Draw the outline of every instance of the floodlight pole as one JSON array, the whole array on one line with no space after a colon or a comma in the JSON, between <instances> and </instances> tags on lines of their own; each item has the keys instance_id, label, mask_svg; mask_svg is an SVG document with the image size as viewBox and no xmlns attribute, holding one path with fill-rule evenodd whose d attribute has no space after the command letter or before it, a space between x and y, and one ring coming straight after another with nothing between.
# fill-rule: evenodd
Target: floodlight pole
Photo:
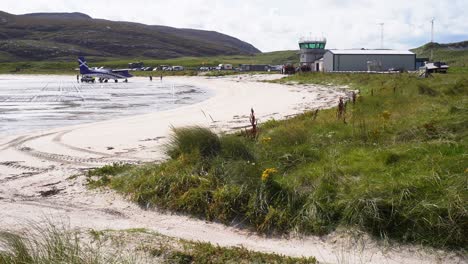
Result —
<instances>
[{"instance_id":1,"label":"floodlight pole","mask_svg":"<svg viewBox=\"0 0 468 264\"><path fill-rule=\"evenodd\" d=\"M381 44L381 49L383 49L383 43L384 35L383 37L384 31L384 23L379 23L379 24L381 28L381 42L380 40Z\"/></svg>"},{"instance_id":2,"label":"floodlight pole","mask_svg":"<svg viewBox=\"0 0 468 264\"><path fill-rule=\"evenodd\" d=\"M434 41L434 19L435 21L434 17L431 21L431 43L435 42Z\"/></svg>"},{"instance_id":3,"label":"floodlight pole","mask_svg":"<svg viewBox=\"0 0 468 264\"><path fill-rule=\"evenodd\" d=\"M435 43L434 42L434 22L435 18L432 18L431 23L431 44ZM433 45L431 45L431 52L430 61L434 60L433 59Z\"/></svg>"}]
</instances>

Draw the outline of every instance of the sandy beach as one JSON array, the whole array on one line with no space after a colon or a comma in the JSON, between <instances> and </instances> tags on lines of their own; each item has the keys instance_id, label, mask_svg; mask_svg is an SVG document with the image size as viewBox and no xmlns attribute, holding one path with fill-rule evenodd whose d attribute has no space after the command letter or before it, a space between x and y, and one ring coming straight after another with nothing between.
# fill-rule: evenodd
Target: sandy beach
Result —
<instances>
[{"instance_id":1,"label":"sandy beach","mask_svg":"<svg viewBox=\"0 0 468 264\"><path fill-rule=\"evenodd\" d=\"M112 229L145 228L173 237L214 243L223 246L243 246L249 249L293 256L315 256L320 262L329 263L384 263L463 263L463 259L450 253L420 250L417 246L382 247L370 238L364 238L359 243L338 232L322 237L304 237L272 238L262 237L245 230L155 210L145 210L109 190L90 190L86 188L85 179L82 175L87 169L117 162L141 163L164 160L164 145L167 141L172 127L197 125L211 128L219 133L238 131L249 125L250 108L254 109L260 124L270 119L284 119L310 110L334 107L340 96L346 96L346 87L336 87L305 85L287 85L267 83L260 80L281 78L281 75L243 75L228 77L165 77L168 81L207 88L213 92L213 96L201 102L164 111L92 123L52 129L19 135L0 137L0 229L17 230L24 228L25 221L42 221L44 217L69 221L72 227L84 229Z\"/></svg>"}]
</instances>

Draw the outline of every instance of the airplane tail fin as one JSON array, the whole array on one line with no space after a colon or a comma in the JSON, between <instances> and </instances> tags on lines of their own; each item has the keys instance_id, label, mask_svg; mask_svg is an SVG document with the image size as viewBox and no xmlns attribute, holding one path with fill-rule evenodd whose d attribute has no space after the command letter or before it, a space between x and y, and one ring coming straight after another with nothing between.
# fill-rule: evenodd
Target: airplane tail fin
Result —
<instances>
[{"instance_id":1,"label":"airplane tail fin","mask_svg":"<svg viewBox=\"0 0 468 264\"><path fill-rule=\"evenodd\" d=\"M90 72L89 67L87 65L86 61L84 57L79 57L78 60L80 72L80 74L85 74Z\"/></svg>"}]
</instances>

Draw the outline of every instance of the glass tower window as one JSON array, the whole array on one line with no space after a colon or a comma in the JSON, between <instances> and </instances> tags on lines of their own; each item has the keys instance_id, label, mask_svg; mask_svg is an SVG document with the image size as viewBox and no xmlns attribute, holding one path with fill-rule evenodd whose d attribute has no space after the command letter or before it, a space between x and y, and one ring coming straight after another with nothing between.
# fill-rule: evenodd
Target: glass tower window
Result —
<instances>
[{"instance_id":1,"label":"glass tower window","mask_svg":"<svg viewBox=\"0 0 468 264\"><path fill-rule=\"evenodd\" d=\"M301 49L324 49L325 47L325 43L301 43L299 44L300 48Z\"/></svg>"}]
</instances>

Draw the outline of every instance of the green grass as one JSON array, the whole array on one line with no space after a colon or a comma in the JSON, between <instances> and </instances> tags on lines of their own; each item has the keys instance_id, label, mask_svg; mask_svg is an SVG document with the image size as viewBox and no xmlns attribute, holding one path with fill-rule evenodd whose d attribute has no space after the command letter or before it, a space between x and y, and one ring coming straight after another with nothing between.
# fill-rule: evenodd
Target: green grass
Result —
<instances>
[{"instance_id":1,"label":"green grass","mask_svg":"<svg viewBox=\"0 0 468 264\"><path fill-rule=\"evenodd\" d=\"M294 263L314 264L318 262L313 257L305 258L295 258L274 254L251 251L241 247L225 247L215 246L208 243L195 242L168 237L142 228L122 230L91 230L87 232L73 231L68 228L49 223L41 226L34 225L25 230L24 234L18 234L10 232L0 232L0 264L24 264L65 263L69 264L130 263L178 263L182 264L197 263Z\"/></svg>"},{"instance_id":2,"label":"green grass","mask_svg":"<svg viewBox=\"0 0 468 264\"><path fill-rule=\"evenodd\" d=\"M88 264L111 263L133 263L130 259L117 254L105 253L100 248L88 243L84 243L80 237L78 232L72 231L64 227L51 224L43 225L36 224L27 229L26 234L20 234L4 231L0 231L0 264L32 264L53 263Z\"/></svg>"},{"instance_id":3,"label":"green grass","mask_svg":"<svg viewBox=\"0 0 468 264\"><path fill-rule=\"evenodd\" d=\"M468 75L461 73L450 73L423 80L408 74L384 75L308 73L284 78L276 82L290 83L345 84L361 91L357 103L347 103L346 122L336 119L336 109L321 110L314 119L312 111L285 121L270 121L261 125L259 139L253 141L238 134L218 136L203 128L177 128L167 152L171 158L163 163L129 167L122 171L97 173L91 170L89 182L112 187L144 207L156 207L190 214L206 219L230 224L238 223L262 233L282 233L296 231L307 234L326 234L340 227L357 227L377 237L443 248L466 248L468 241L465 233L468 229L467 154ZM106 183L100 183L103 176L107 178Z\"/></svg>"},{"instance_id":4,"label":"green grass","mask_svg":"<svg viewBox=\"0 0 468 264\"><path fill-rule=\"evenodd\" d=\"M468 68L468 41L464 41L457 43L442 44L436 43L428 43L418 48L412 50L419 57L431 58L431 49L432 51L434 61L442 61L446 62L449 66L462 67Z\"/></svg>"},{"instance_id":5,"label":"green grass","mask_svg":"<svg viewBox=\"0 0 468 264\"><path fill-rule=\"evenodd\" d=\"M316 259L312 257L308 258L299 258L287 257L275 254L270 254L251 251L241 247L227 248L212 245L208 243L194 243L190 244L185 244L185 248L186 252L175 251L170 253L167 258L168 263L225 263L277 263L304 264L308 263L313 264L317 263Z\"/></svg>"},{"instance_id":6,"label":"green grass","mask_svg":"<svg viewBox=\"0 0 468 264\"><path fill-rule=\"evenodd\" d=\"M75 57L80 54L88 56L122 58L173 58L185 56L211 56L225 54L250 54L259 53L258 49L247 43L219 32L188 29L178 29L165 26L147 25L136 23L95 19L83 16L77 19L68 15L43 14L39 16L23 15L13 15L0 11L0 16L5 19L0 28L0 35L9 37L0 39L0 50L10 55L5 58L12 61L27 60L40 60L59 59Z\"/></svg>"}]
</instances>

